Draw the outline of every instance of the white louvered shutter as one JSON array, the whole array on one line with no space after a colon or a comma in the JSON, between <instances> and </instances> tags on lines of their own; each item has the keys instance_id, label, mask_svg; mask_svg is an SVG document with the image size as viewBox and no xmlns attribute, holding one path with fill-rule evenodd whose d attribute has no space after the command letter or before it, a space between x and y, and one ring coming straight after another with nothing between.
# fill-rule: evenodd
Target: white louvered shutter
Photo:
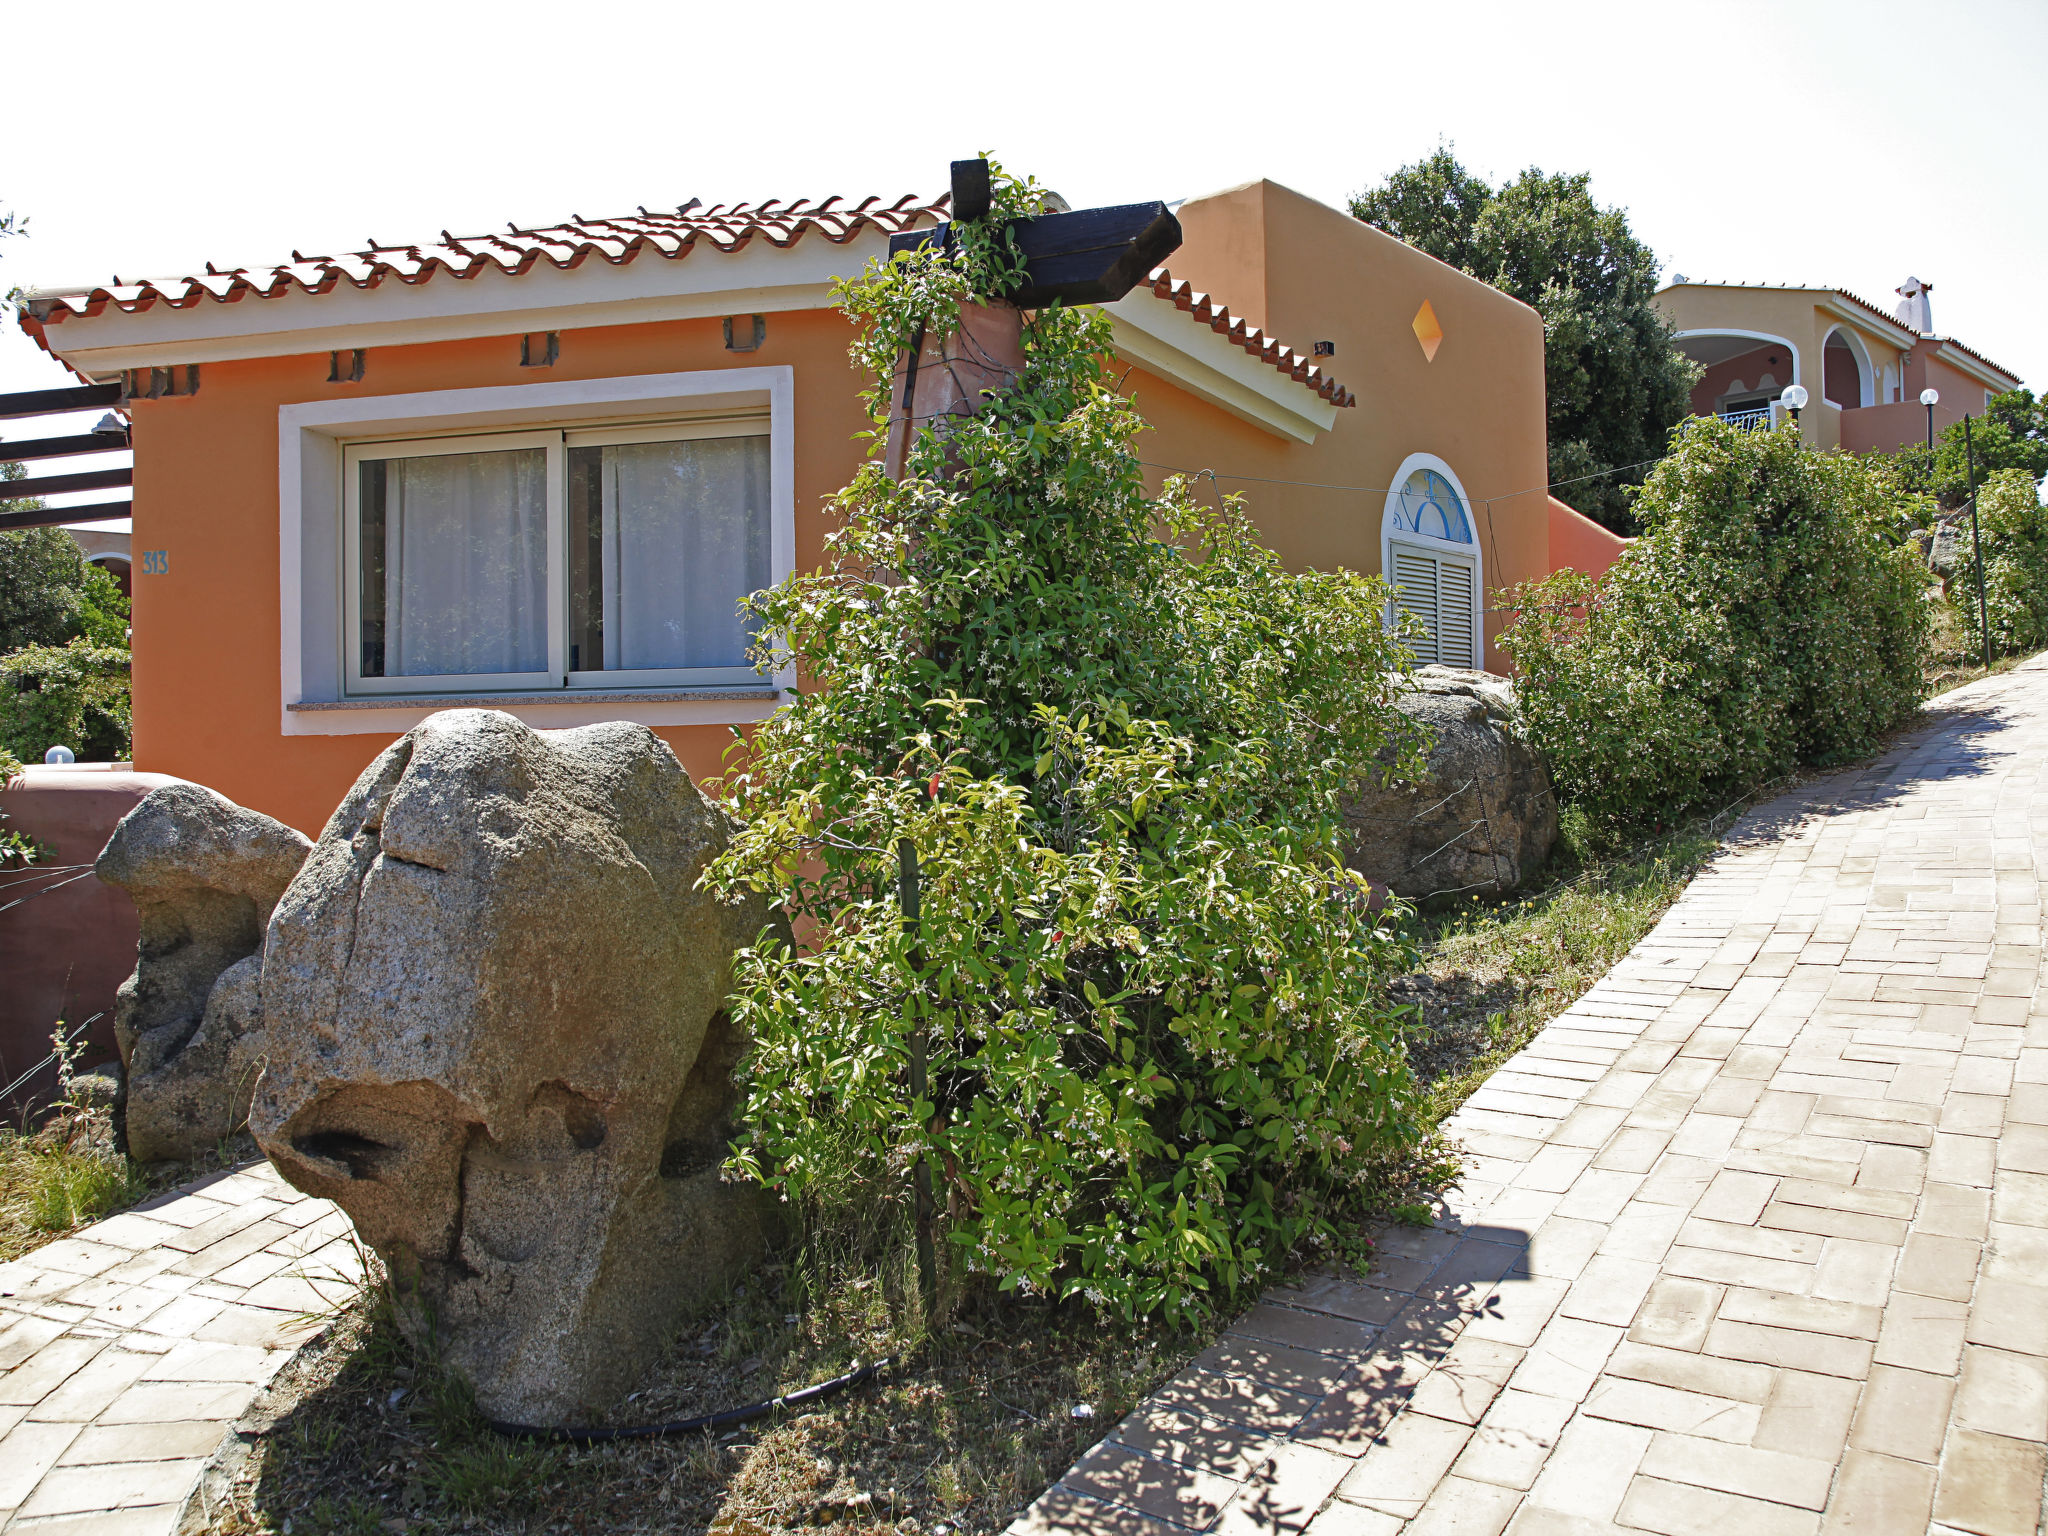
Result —
<instances>
[{"instance_id":1,"label":"white louvered shutter","mask_svg":"<svg viewBox=\"0 0 2048 1536\"><path fill-rule=\"evenodd\" d=\"M1439 630L1437 561L1428 556L1397 548L1394 553L1394 577L1397 590L1396 605L1402 615L1415 617L1424 633L1412 639L1417 665L1439 661L1437 642Z\"/></svg>"},{"instance_id":2,"label":"white louvered shutter","mask_svg":"<svg viewBox=\"0 0 2048 1536\"><path fill-rule=\"evenodd\" d=\"M1425 633L1413 641L1416 664L1436 663L1476 669L1481 665L1474 618L1475 570L1470 564L1395 546L1393 578L1397 589L1396 606L1402 615L1413 615Z\"/></svg>"},{"instance_id":3,"label":"white louvered shutter","mask_svg":"<svg viewBox=\"0 0 2048 1536\"><path fill-rule=\"evenodd\" d=\"M1447 665L1472 668L1479 667L1474 640L1473 569L1459 562L1439 560L1439 606L1440 624L1438 647L1441 661Z\"/></svg>"}]
</instances>

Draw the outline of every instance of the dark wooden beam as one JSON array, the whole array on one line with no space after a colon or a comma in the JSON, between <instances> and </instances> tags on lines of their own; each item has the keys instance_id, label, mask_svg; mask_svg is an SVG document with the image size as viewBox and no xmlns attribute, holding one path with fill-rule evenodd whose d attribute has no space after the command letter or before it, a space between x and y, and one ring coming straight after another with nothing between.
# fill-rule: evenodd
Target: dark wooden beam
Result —
<instances>
[{"instance_id":1,"label":"dark wooden beam","mask_svg":"<svg viewBox=\"0 0 2048 1536\"><path fill-rule=\"evenodd\" d=\"M132 516L132 501L119 501L0 513L0 532L64 524L107 520Z\"/></svg>"},{"instance_id":2,"label":"dark wooden beam","mask_svg":"<svg viewBox=\"0 0 2048 1536\"><path fill-rule=\"evenodd\" d=\"M1033 309L1060 302L1070 305L1111 303L1124 296L1181 245L1183 235L1177 220L1162 201L1073 211L1010 221L1009 227L1026 262L1024 286L1003 298L1020 308ZM890 239L890 254L944 241L949 225L895 235Z\"/></svg>"},{"instance_id":3,"label":"dark wooden beam","mask_svg":"<svg viewBox=\"0 0 2048 1536\"><path fill-rule=\"evenodd\" d=\"M13 419L118 405L122 404L123 392L120 383L23 392L0 395L0 419Z\"/></svg>"},{"instance_id":4,"label":"dark wooden beam","mask_svg":"<svg viewBox=\"0 0 2048 1536\"><path fill-rule=\"evenodd\" d=\"M11 500L81 491L118 488L132 485L132 467L121 467L0 482L0 500Z\"/></svg>"},{"instance_id":5,"label":"dark wooden beam","mask_svg":"<svg viewBox=\"0 0 2048 1536\"><path fill-rule=\"evenodd\" d=\"M0 462L11 461L17 462L126 450L131 446L129 434L125 430L116 432L97 432L61 437L0 442Z\"/></svg>"}]
</instances>

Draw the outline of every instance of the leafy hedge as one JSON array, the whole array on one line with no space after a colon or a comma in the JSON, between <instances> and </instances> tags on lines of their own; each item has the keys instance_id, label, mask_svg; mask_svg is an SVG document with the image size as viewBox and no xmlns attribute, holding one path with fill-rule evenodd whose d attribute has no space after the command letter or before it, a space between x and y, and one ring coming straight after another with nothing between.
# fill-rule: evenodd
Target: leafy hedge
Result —
<instances>
[{"instance_id":1,"label":"leafy hedge","mask_svg":"<svg viewBox=\"0 0 2048 1536\"><path fill-rule=\"evenodd\" d=\"M2025 470L2012 469L1995 472L1979 488L1978 527L1981 540L1985 596L1993 653L2000 655L2026 654L2048 647L2048 508L2042 507L2033 478ZM1954 574L1948 583L1948 598L1968 639L1964 657L1973 660L1982 656L1983 630L1977 598L1975 568L1976 548L1970 540L1968 520L1963 518Z\"/></svg>"},{"instance_id":2,"label":"leafy hedge","mask_svg":"<svg viewBox=\"0 0 2048 1536\"><path fill-rule=\"evenodd\" d=\"M1149 497L1131 441L1144 425L1114 385L1108 322L1097 310L1045 309L1027 321L1023 378L973 421L919 435L900 483L873 456L843 493L826 565L754 597L751 607L810 686L742 743L723 788L743 827L713 878L769 890L795 920L801 948L767 937L737 962L735 1011L753 1039L740 1167L799 1200L852 1182L906 1195L912 1159L928 1162L954 1267L1030 1293L1084 1294L1116 1313L1191 1316L1246 1292L1292 1248L1331 1240L1380 1159L1409 1144L1415 1091L1383 984L1406 952L1340 855L1339 795L1398 749L1382 584L1347 573L1288 575L1233 507L1205 514L1176 482ZM996 219L963 229L957 256L902 255L843 287L879 433L898 351L919 324L943 336L971 294L1006 291L1019 266L996 221L1037 209L1042 193L999 174ZM913 932L898 915L898 845L907 840L923 869L922 920ZM912 1056L927 1054L929 1091L912 1094Z\"/></svg>"},{"instance_id":3,"label":"leafy hedge","mask_svg":"<svg viewBox=\"0 0 2048 1536\"><path fill-rule=\"evenodd\" d=\"M1929 625L1924 572L1913 549L1892 542L1903 494L1886 462L1806 449L1792 427L1758 433L1702 419L1683 428L1635 503L1646 531L1599 582L1566 570L1508 595L1519 614L1500 642L1521 671L1520 695L1527 728L1550 760L1560 794L1602 820L1651 823L1718 794L1746 789L1805 764L1823 764L1865 751L1919 703Z\"/></svg>"}]
</instances>

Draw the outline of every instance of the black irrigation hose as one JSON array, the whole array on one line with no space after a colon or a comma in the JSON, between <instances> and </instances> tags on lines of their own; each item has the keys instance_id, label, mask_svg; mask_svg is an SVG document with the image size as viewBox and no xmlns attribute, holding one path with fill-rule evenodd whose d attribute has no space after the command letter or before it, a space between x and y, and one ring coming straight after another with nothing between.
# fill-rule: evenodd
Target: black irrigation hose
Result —
<instances>
[{"instance_id":1,"label":"black irrigation hose","mask_svg":"<svg viewBox=\"0 0 2048 1536\"><path fill-rule=\"evenodd\" d=\"M868 1381L892 1361L889 1356L859 1366L845 1374L764 1402L689 1419L653 1425L614 1427L535 1427L488 1420L486 1425L498 1434L514 1437L585 1444L713 1431L755 1420L781 1410L806 1406Z\"/></svg>"}]
</instances>

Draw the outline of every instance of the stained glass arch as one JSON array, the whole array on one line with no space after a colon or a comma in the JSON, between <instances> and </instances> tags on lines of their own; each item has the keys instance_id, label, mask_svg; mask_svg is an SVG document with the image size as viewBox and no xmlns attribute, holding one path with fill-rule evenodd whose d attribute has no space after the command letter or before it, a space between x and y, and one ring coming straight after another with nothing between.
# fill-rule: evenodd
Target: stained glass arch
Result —
<instances>
[{"instance_id":1,"label":"stained glass arch","mask_svg":"<svg viewBox=\"0 0 2048 1536\"><path fill-rule=\"evenodd\" d=\"M1436 468L1425 466L1412 469L1390 495L1387 531L1392 534L1415 534L1449 543L1470 545L1475 542L1471 519L1463 496L1446 475Z\"/></svg>"}]
</instances>

